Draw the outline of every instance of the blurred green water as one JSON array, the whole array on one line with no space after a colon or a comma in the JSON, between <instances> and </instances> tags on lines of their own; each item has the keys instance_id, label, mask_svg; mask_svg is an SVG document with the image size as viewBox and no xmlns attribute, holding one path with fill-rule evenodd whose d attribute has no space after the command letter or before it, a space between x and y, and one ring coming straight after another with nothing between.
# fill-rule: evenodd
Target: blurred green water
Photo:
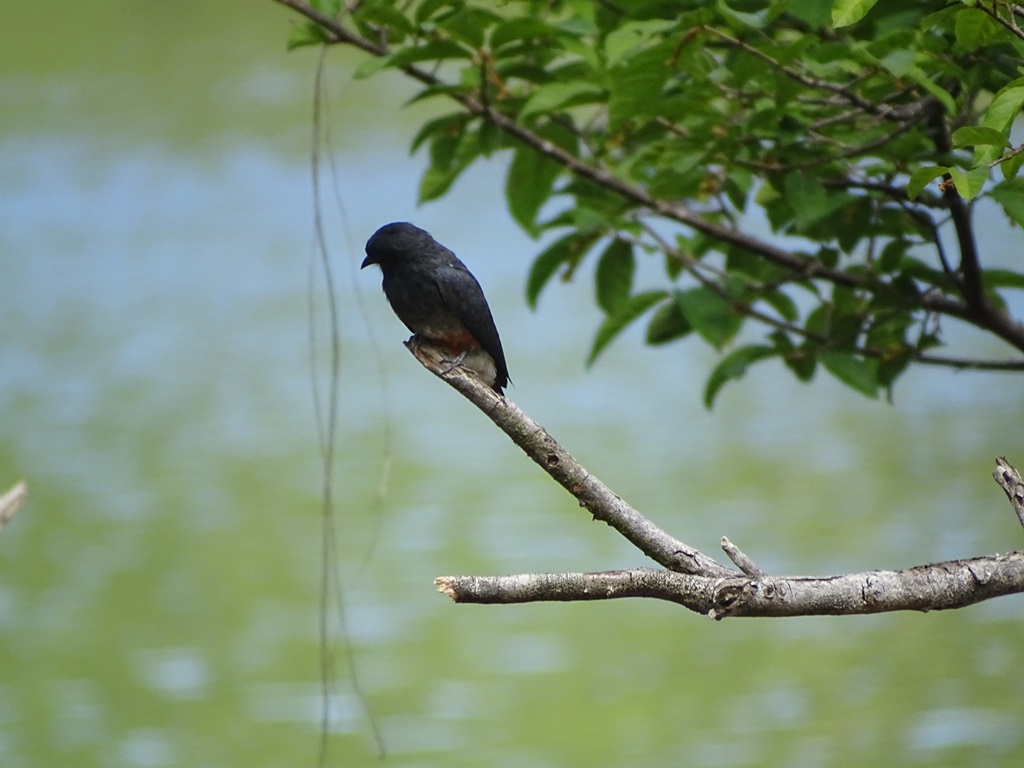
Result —
<instances>
[{"instance_id":1,"label":"blurred green water","mask_svg":"<svg viewBox=\"0 0 1024 768\"><path fill-rule=\"evenodd\" d=\"M523 308L520 289L533 245L514 229L501 208L501 160L464 180L449 199L424 210L414 208L418 160L405 151L417 114L396 112L406 95L398 81L349 83L345 58L334 56L330 92L344 220L329 203L344 345L337 489L342 570L359 669L394 765L1017 766L1024 757L1017 674L1024 656L1019 597L944 615L712 623L669 606L645 603L496 607L453 606L432 591L438 574L589 570L637 565L641 559L551 486L486 421L408 359L374 276L354 271L360 243L383 221L412 217L462 253L487 288L509 352L515 399L622 495L681 538L712 553L725 533L772 571L821 573L888 567L1017 548L1021 531L987 473L999 452L1021 461L1019 384L1001 377L925 372L909 376L891 409L822 382L808 389L770 368L725 391L712 414L698 405L708 353L691 346L645 351L634 334L586 373L581 363L597 320L585 281L549 290L535 315ZM268 766L313 764L318 744L319 469L307 337L310 207L308 142L314 52L283 53L290 17L271 3L217 2L51 4L0 9L10 39L0 58L0 487L27 477L32 501L0 537L0 766ZM338 647L332 765L373 765L372 746ZM1013 256L1021 235L991 226L992 250ZM392 461L383 506L376 497L385 454Z\"/></svg>"}]
</instances>

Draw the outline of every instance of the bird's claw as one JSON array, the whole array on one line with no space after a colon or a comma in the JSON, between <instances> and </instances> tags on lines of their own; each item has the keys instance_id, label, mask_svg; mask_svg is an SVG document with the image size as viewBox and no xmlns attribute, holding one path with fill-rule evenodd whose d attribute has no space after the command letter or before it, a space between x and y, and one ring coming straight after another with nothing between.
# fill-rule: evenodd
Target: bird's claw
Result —
<instances>
[{"instance_id":1,"label":"bird's claw","mask_svg":"<svg viewBox=\"0 0 1024 768\"><path fill-rule=\"evenodd\" d=\"M466 356L466 351L462 351L457 357L451 359L447 358L443 358L442 361L448 366L442 371L442 375L446 375L456 368L462 367Z\"/></svg>"}]
</instances>

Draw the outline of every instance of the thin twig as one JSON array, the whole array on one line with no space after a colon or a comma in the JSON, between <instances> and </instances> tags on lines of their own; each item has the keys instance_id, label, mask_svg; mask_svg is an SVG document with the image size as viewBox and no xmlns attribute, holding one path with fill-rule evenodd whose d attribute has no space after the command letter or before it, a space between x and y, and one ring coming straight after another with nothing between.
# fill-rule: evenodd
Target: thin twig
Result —
<instances>
[{"instance_id":1,"label":"thin twig","mask_svg":"<svg viewBox=\"0 0 1024 768\"><path fill-rule=\"evenodd\" d=\"M1005 457L999 457L996 461L997 467L993 475L996 481L1005 492L1022 526L1024 526L1024 480L1016 469L1008 463Z\"/></svg>"},{"instance_id":2,"label":"thin twig","mask_svg":"<svg viewBox=\"0 0 1024 768\"><path fill-rule=\"evenodd\" d=\"M757 566L752 559L741 550L732 542L728 538L723 536L721 540L721 546L723 550L733 563L745 574L754 578L761 578L767 575L764 571Z\"/></svg>"}]
</instances>

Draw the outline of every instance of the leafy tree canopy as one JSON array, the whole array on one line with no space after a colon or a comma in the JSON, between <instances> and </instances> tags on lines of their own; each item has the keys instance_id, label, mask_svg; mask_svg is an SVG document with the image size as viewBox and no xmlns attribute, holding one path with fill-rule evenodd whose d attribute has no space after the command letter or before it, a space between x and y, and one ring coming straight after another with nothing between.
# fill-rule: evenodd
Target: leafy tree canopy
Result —
<instances>
[{"instance_id":1,"label":"leafy tree canopy","mask_svg":"<svg viewBox=\"0 0 1024 768\"><path fill-rule=\"evenodd\" d=\"M874 3L868 0L720 0L714 3L655 0L511 0L501 3L428 0L406 4L369 0L344 9L337 0L277 0L305 15L290 44L348 44L367 53L357 77L397 68L423 86L416 99L445 99L452 111L423 124L412 144L429 158L419 189L421 201L438 199L476 159L510 152L506 189L508 210L529 234L554 241L535 257L526 285L531 306L556 275L568 280L586 259L596 259L596 302L605 315L589 354L594 360L625 326L642 321L650 345L696 336L724 353L706 384L708 406L722 386L760 360L780 357L798 379L808 382L820 368L867 396L887 392L911 363L1023 371L1024 326L1007 311L1005 291L1024 288L1024 271L988 268L976 241L971 209L982 198L991 198L1015 225L1024 225L1024 147L1011 144L1011 129L1024 103L1024 11L1009 2ZM945 316L970 324L1006 342L1007 355L995 361L948 347L941 321ZM664 262L664 286L655 291L637 291L633 280L636 260L646 257Z\"/></svg>"}]
</instances>

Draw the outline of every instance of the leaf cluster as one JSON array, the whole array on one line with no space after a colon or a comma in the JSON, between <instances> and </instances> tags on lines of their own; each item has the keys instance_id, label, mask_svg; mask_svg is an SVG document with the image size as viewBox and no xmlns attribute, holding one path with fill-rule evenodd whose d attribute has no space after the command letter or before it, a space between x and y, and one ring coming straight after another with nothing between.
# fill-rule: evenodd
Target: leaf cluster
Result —
<instances>
[{"instance_id":1,"label":"leaf cluster","mask_svg":"<svg viewBox=\"0 0 1024 768\"><path fill-rule=\"evenodd\" d=\"M592 362L624 328L641 321L652 346L695 336L723 352L707 383L705 402L758 361L778 358L803 382L823 370L868 397L887 392L912 362L1021 370L1024 328L1007 313L1004 290L1024 288L1021 270L986 269L976 247L971 212L978 199L991 198L1015 225L1024 225L1024 145L1013 146L1011 131L1024 103L1024 39L1016 6L1008 3L942 2L876 4L868 0L764 0L592 2L588 0L512 0L499 4L461 0L425 0L400 8L383 0L368 0L346 15L334 31L315 20L297 30L293 44L354 41L370 53L358 76L395 68L424 84L417 98L447 98L455 108L423 125L411 146L429 158L419 189L421 201L439 199L475 160L498 155L509 158L505 192L509 211L525 231L550 243L536 256L527 278L526 299L533 306L553 278L572 279L586 260L594 261L595 301L604 316L589 351ZM935 355L945 343L940 320L946 316L981 327L1007 343L1015 357L1000 361ZM662 285L640 289L634 280L638 258L662 262ZM341 9L325 0L318 10L336 20Z\"/></svg>"}]
</instances>

